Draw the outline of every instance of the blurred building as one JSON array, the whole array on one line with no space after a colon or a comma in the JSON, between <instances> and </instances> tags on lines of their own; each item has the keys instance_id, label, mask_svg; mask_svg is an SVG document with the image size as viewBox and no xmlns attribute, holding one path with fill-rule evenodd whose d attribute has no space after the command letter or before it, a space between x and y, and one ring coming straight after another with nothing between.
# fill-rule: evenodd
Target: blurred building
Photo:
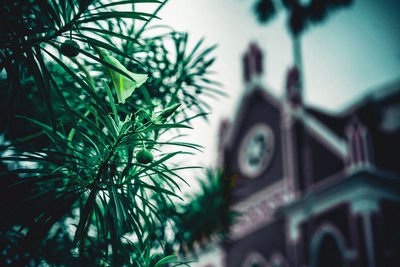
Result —
<instances>
[{"instance_id":1,"label":"blurred building","mask_svg":"<svg viewBox=\"0 0 400 267\"><path fill-rule=\"evenodd\" d=\"M300 76L296 68L289 69L287 76L285 98L276 98L261 83L263 53L256 45L252 45L244 57L244 68L245 90L235 117L231 124L225 121L221 125L219 152L219 165L225 168L226 176L236 180L232 193L234 198L234 209L241 213L232 229L230 238L220 244L221 263L204 262L203 266L249 267L308 266L316 267L345 266L400 266L400 81L377 89L339 114L333 115L305 105L302 100Z\"/></svg>"}]
</instances>

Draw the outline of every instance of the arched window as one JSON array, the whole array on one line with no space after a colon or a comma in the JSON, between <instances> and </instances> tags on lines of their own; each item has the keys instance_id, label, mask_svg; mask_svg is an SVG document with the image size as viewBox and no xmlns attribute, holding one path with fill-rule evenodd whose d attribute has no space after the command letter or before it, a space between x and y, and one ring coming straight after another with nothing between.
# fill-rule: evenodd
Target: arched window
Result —
<instances>
[{"instance_id":1,"label":"arched window","mask_svg":"<svg viewBox=\"0 0 400 267\"><path fill-rule=\"evenodd\" d=\"M260 253L256 252L251 252L246 258L242 265L242 267L269 267L268 263L265 259Z\"/></svg>"},{"instance_id":2,"label":"arched window","mask_svg":"<svg viewBox=\"0 0 400 267\"><path fill-rule=\"evenodd\" d=\"M321 242L319 249L318 248L317 254L316 267L343 267L344 265L344 261L343 256L338 243L334 236L331 234L325 234Z\"/></svg>"},{"instance_id":3,"label":"arched window","mask_svg":"<svg viewBox=\"0 0 400 267\"><path fill-rule=\"evenodd\" d=\"M339 231L333 226L329 224L326 224L317 231L312 240L311 249L312 253L311 258L311 267L347 267L346 250L344 242L342 237Z\"/></svg>"}]
</instances>

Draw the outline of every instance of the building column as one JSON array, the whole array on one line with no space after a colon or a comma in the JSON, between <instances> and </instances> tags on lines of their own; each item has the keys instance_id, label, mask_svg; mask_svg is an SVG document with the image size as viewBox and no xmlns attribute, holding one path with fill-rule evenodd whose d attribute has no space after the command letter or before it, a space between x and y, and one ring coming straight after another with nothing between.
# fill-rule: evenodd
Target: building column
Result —
<instances>
[{"instance_id":1,"label":"building column","mask_svg":"<svg viewBox=\"0 0 400 267\"><path fill-rule=\"evenodd\" d=\"M362 219L365 237L366 245L366 249L368 265L370 267L375 267L376 265L375 249L374 242L372 225L371 220L371 213L378 211L379 208L377 199L368 199L364 198L366 199L362 199L352 202L352 208L353 214L357 214L361 215Z\"/></svg>"},{"instance_id":2,"label":"building column","mask_svg":"<svg viewBox=\"0 0 400 267\"><path fill-rule=\"evenodd\" d=\"M366 241L367 255L368 259L369 267L375 267L376 265L375 256L375 252L373 236L372 228L371 223L371 213L366 213L368 214L362 214L364 229Z\"/></svg>"}]
</instances>

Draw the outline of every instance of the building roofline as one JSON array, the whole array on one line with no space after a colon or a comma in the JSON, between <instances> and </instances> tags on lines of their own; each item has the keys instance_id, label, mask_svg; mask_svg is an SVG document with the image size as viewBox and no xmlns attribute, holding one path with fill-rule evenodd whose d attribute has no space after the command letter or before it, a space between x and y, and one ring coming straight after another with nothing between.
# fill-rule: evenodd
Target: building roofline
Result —
<instances>
[{"instance_id":1,"label":"building roofline","mask_svg":"<svg viewBox=\"0 0 400 267\"><path fill-rule=\"evenodd\" d=\"M309 192L307 195L286 205L280 209L281 212L286 213L304 207L310 199L318 199L323 197L326 195L341 189L350 188L352 184L357 184L361 183L363 184L372 186L377 189L379 188L400 193L400 184L399 177L395 174L375 167L373 168L367 168L361 167L354 170L347 175L347 176L333 184L318 191Z\"/></svg>"}]
</instances>

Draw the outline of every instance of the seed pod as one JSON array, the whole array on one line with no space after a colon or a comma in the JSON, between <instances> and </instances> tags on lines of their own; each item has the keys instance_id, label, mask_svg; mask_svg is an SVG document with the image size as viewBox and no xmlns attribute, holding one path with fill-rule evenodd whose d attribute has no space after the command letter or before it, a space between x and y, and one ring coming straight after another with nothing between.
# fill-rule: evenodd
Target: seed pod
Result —
<instances>
[{"instance_id":1,"label":"seed pod","mask_svg":"<svg viewBox=\"0 0 400 267\"><path fill-rule=\"evenodd\" d=\"M147 164L153 161L153 156L151 152L145 149L141 149L136 155L136 161L142 164Z\"/></svg>"},{"instance_id":2,"label":"seed pod","mask_svg":"<svg viewBox=\"0 0 400 267\"><path fill-rule=\"evenodd\" d=\"M79 53L79 47L78 43L72 40L66 40L66 41L62 43L60 50L63 55L70 57L76 57Z\"/></svg>"},{"instance_id":3,"label":"seed pod","mask_svg":"<svg viewBox=\"0 0 400 267\"><path fill-rule=\"evenodd\" d=\"M175 112L177 108L182 104L178 103L176 104L175 104L166 108L167 109L162 110L159 116L162 118L167 118Z\"/></svg>"},{"instance_id":4,"label":"seed pod","mask_svg":"<svg viewBox=\"0 0 400 267\"><path fill-rule=\"evenodd\" d=\"M193 82L192 78L189 76L188 75L185 79L185 81L187 85L191 85Z\"/></svg>"}]
</instances>

